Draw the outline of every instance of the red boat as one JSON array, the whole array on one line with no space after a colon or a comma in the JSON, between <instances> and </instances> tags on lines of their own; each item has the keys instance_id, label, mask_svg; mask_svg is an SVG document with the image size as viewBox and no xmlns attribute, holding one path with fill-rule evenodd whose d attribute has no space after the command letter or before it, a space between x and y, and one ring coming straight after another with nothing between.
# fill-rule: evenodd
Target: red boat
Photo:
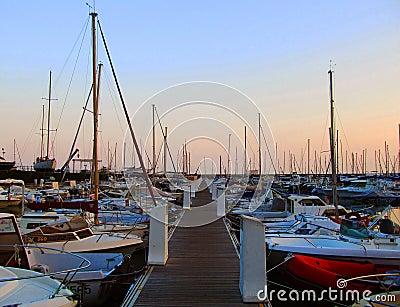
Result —
<instances>
[{"instance_id":1,"label":"red boat","mask_svg":"<svg viewBox=\"0 0 400 307\"><path fill-rule=\"evenodd\" d=\"M304 283L313 285L318 288L322 288L326 289L330 287L334 289L338 288L337 283L339 279L350 279L355 277L378 274L384 274L387 272L400 269L400 264L397 266L390 266L378 265L367 262L362 263L336 260L330 260L321 258L295 254L291 259L286 262L286 270L294 277L301 280ZM379 284L370 283L371 279L365 280L358 279L347 282L346 290L376 290L376 288Z\"/></svg>"}]
</instances>

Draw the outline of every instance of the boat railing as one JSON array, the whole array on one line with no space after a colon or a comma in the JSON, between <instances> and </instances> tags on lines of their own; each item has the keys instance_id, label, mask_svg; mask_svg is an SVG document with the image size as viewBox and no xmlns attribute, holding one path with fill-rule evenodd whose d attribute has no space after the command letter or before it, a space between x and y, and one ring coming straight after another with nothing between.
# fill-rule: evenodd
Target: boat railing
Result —
<instances>
[{"instance_id":1,"label":"boat railing","mask_svg":"<svg viewBox=\"0 0 400 307\"><path fill-rule=\"evenodd\" d=\"M27 276L7 278L0 278L0 282L5 282L17 280L28 279L36 278L45 276L52 277L59 274L68 274L75 273L81 270L87 269L91 266L91 262L83 256L66 251L55 248L48 247L44 247L39 245L13 244L0 244L0 248L3 247L21 247L25 249L39 249L42 254L46 250L63 254L68 254L81 260L81 264L78 267L64 270L55 272L43 273L39 276Z\"/></svg>"},{"instance_id":2,"label":"boat railing","mask_svg":"<svg viewBox=\"0 0 400 307\"><path fill-rule=\"evenodd\" d=\"M305 228L304 226L307 226L309 225L314 227L316 228L310 229L310 230L308 234L313 234L316 232L322 230L320 229L326 230L334 234L338 234L340 232L330 228L322 225L311 223L313 222L307 222L301 227L297 228L294 232L296 233L301 232L301 230Z\"/></svg>"}]
</instances>

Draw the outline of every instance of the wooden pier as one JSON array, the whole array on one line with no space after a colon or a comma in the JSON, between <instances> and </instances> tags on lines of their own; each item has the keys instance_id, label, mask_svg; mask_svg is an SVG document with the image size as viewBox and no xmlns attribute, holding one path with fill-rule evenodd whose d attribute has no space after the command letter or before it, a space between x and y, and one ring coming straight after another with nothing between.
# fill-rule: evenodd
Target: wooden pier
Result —
<instances>
[{"instance_id":1,"label":"wooden pier","mask_svg":"<svg viewBox=\"0 0 400 307\"><path fill-rule=\"evenodd\" d=\"M126 299L123 306L246 306L255 306L259 304L243 304L239 288L239 259L226 228L222 217L214 221L197 227L177 227L169 242L169 257L166 266L154 266L150 269L151 273L147 278L143 286L138 287L136 293ZM193 210L186 210L179 225L188 225L194 221L205 221L209 214L215 214L216 210L215 202L212 202L208 189L196 194L192 204ZM200 210L196 213L196 208Z\"/></svg>"}]
</instances>

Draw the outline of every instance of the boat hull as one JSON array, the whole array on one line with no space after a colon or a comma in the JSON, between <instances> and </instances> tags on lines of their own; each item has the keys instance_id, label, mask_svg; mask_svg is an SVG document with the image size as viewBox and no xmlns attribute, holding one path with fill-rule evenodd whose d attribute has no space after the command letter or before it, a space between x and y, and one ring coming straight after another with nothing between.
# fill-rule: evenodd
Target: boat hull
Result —
<instances>
[{"instance_id":1,"label":"boat hull","mask_svg":"<svg viewBox=\"0 0 400 307\"><path fill-rule=\"evenodd\" d=\"M54 159L49 159L45 160L39 161L35 163L34 164L34 170L37 171L54 171L56 167L56 160Z\"/></svg>"},{"instance_id":2,"label":"boat hull","mask_svg":"<svg viewBox=\"0 0 400 307\"><path fill-rule=\"evenodd\" d=\"M0 170L8 170L12 169L15 165L15 161L0 161Z\"/></svg>"},{"instance_id":3,"label":"boat hull","mask_svg":"<svg viewBox=\"0 0 400 307\"><path fill-rule=\"evenodd\" d=\"M396 249L386 249L383 247L375 249L364 249L362 245L332 239L328 239L330 243L319 242L310 236L286 237L282 236L280 237L273 238L266 243L267 267L271 268L278 265L281 265L289 255L297 254L315 257L318 257L329 260L352 261L358 263L371 263L376 265L399 266L400 250ZM303 241L307 242L311 246L305 246Z\"/></svg>"},{"instance_id":4,"label":"boat hull","mask_svg":"<svg viewBox=\"0 0 400 307\"><path fill-rule=\"evenodd\" d=\"M347 279L363 276L379 274L384 274L391 271L400 269L400 265L393 266L385 265L377 265L367 262L355 262L336 260L328 260L323 258L307 256L295 254L291 259L286 262L285 266L287 271L295 277L303 281L307 284L311 283L312 284L319 288L336 288L338 280L342 278ZM346 283L346 289L359 290L363 291L367 289L374 291L380 290L379 283L375 284L365 282L361 280L356 280Z\"/></svg>"}]
</instances>

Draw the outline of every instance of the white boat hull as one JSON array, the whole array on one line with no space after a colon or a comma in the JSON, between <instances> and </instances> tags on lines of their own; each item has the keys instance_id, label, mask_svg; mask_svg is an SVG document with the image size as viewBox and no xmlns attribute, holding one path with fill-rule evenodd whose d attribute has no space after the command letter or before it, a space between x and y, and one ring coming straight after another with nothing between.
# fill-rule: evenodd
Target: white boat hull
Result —
<instances>
[{"instance_id":1,"label":"white boat hull","mask_svg":"<svg viewBox=\"0 0 400 307\"><path fill-rule=\"evenodd\" d=\"M60 286L60 282L54 280L47 276L43 276L39 273L23 269L8 267L0 267L0 279L8 280L12 279L12 281L2 281L0 287L0 306L23 306L58 307L72 307L77 305L77 301L76 301L67 297L72 297L72 292L68 290L60 288L58 294L55 294Z\"/></svg>"}]
</instances>

